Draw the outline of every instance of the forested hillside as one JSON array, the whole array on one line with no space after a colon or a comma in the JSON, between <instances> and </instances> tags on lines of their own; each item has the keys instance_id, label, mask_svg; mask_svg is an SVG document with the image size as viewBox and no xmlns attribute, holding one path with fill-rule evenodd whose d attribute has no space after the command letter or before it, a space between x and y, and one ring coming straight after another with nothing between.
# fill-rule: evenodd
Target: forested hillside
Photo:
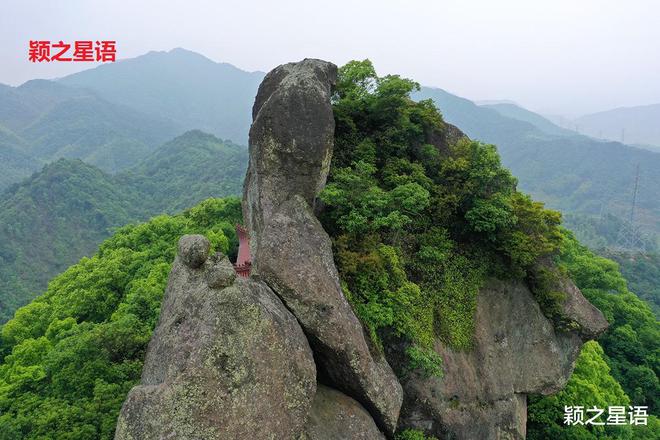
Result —
<instances>
[{"instance_id":1,"label":"forested hillside","mask_svg":"<svg viewBox=\"0 0 660 440\"><path fill-rule=\"evenodd\" d=\"M210 238L214 250L226 253L237 245L234 226L240 219L240 200L231 199L211 199L176 216L159 216L144 224L124 227L104 243L93 257L83 259L52 280L46 293L18 311L16 317L1 328L0 351L0 438L7 440L32 439L57 439L88 440L113 438L117 415L127 392L139 378L146 347L159 315L160 305L170 267L174 257L179 236L189 233L201 233Z\"/></svg>"},{"instance_id":2,"label":"forested hillside","mask_svg":"<svg viewBox=\"0 0 660 440\"><path fill-rule=\"evenodd\" d=\"M155 116L151 116L121 105L113 104L87 90L72 88L52 81L34 80L17 87L0 86L0 152L10 160L0 165L4 171L0 180L0 190L28 175L45 163L61 158L79 158L110 173L127 168L182 130L177 123Z\"/></svg>"},{"instance_id":3,"label":"forested hillside","mask_svg":"<svg viewBox=\"0 0 660 440\"><path fill-rule=\"evenodd\" d=\"M82 256L92 254L100 241L108 236L112 227L123 225L139 217L139 205L137 198L115 183L112 177L98 169L81 161L62 159L47 166L28 180L11 188L0 201L0 322L6 321L17 307L23 305L42 291L49 279L69 266Z\"/></svg>"},{"instance_id":4,"label":"forested hillside","mask_svg":"<svg viewBox=\"0 0 660 440\"><path fill-rule=\"evenodd\" d=\"M623 276L627 281L629 290L635 293L651 307L655 314L656 319L660 319L660 254L656 253L641 253L609 250L602 252L608 257L618 263Z\"/></svg>"},{"instance_id":5,"label":"forested hillside","mask_svg":"<svg viewBox=\"0 0 660 440\"><path fill-rule=\"evenodd\" d=\"M460 127L472 138L497 145L503 162L519 180L520 188L553 208L568 214L577 214L595 217L602 213L615 215L620 218L628 218L631 207L636 168L640 166L640 183L637 201L637 219L646 229L654 234L653 240L657 242L660 231L660 154L632 147L615 142L600 142L584 136L561 136L545 133L529 122L505 117L494 109L478 106L470 101L452 95L440 89L423 88L414 96L419 99L433 99L447 121Z\"/></svg>"},{"instance_id":6,"label":"forested hillside","mask_svg":"<svg viewBox=\"0 0 660 440\"><path fill-rule=\"evenodd\" d=\"M167 139L184 130L199 129L240 144L246 144L252 103L263 72L248 73L228 64L214 62L196 53L180 49L167 52L152 52L136 58L102 66L65 77L57 81L30 81L17 88L0 86L0 123L15 138L6 148L0 138L0 155L11 159L0 164L0 187L19 180L55 157L77 157L111 172L129 167ZM628 219L636 167L640 164L640 183L637 221L652 234L651 241L657 245L660 231L660 154L612 142L601 142L558 127L539 115L511 104L495 104L480 106L439 89L422 88L415 98L433 98L448 122L461 127L472 138L497 145L503 162L519 180L520 188L552 207L570 215L570 226L590 222L605 215ZM589 234L577 229L580 239L590 240ZM89 119L90 112L102 116Z\"/></svg>"},{"instance_id":7,"label":"forested hillside","mask_svg":"<svg viewBox=\"0 0 660 440\"><path fill-rule=\"evenodd\" d=\"M118 180L148 197L143 198L142 205L149 213L172 213L185 209L207 198L216 196L237 195L241 193L243 181L248 160L247 148L228 141L222 141L212 135L197 130L186 133L165 144L128 171L117 176Z\"/></svg>"},{"instance_id":8,"label":"forested hillside","mask_svg":"<svg viewBox=\"0 0 660 440\"><path fill-rule=\"evenodd\" d=\"M194 205L213 195L225 196L239 194L247 162L246 149L195 130L180 136L164 145L129 171L113 176L81 161L62 159L47 166L27 180L8 189L0 200L0 324L10 318L14 310L39 294L46 288L47 281L84 256L92 254L102 240L110 235L115 228L162 213L173 213Z\"/></svg>"}]
</instances>

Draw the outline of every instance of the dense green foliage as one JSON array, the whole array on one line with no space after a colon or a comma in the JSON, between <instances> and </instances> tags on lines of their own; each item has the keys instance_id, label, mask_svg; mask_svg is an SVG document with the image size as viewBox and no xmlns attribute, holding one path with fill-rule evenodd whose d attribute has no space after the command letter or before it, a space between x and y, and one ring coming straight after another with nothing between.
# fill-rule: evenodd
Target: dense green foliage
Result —
<instances>
[{"instance_id":1,"label":"dense green foliage","mask_svg":"<svg viewBox=\"0 0 660 440\"><path fill-rule=\"evenodd\" d=\"M658 379L660 364L658 357L660 350L660 325L647 305L628 290L616 263L596 255L577 242L573 235L565 231L559 261L587 298L604 313L610 324L610 329L599 339L602 349L595 341L586 345L578 360L575 371L565 390L554 396L532 399L530 403L528 430L532 439L557 438L561 439L640 438L654 438L660 428L660 423L656 417L649 419L649 428L635 426L624 429L589 427L565 427L562 422L564 407L576 405L606 407L610 405L649 405L651 414L660 414L660 386Z\"/></svg>"},{"instance_id":2,"label":"dense green foliage","mask_svg":"<svg viewBox=\"0 0 660 440\"><path fill-rule=\"evenodd\" d=\"M496 275L523 278L538 259L556 251L560 242L559 214L544 210L541 204L516 191L516 180L501 165L495 147L463 138L448 140L441 116L430 101L414 102L409 94L418 88L417 83L395 76L378 77L369 61L349 63L340 69L334 108L336 124L335 148L328 184L320 196L326 206L322 219L334 242L336 259L346 296L378 345L380 329L390 328L413 344L408 351L411 363L431 374L440 374L430 350L436 337L455 347L466 348L471 344L477 293L486 276Z\"/></svg>"},{"instance_id":3,"label":"dense green foliage","mask_svg":"<svg viewBox=\"0 0 660 440\"><path fill-rule=\"evenodd\" d=\"M634 404L639 405L649 405L656 415L660 414L660 386L658 379L660 372L660 325L648 306L627 289L626 281L620 274L617 264L607 259L595 255L585 247L578 243L572 234L566 233L560 256L560 262L590 302L600 309L610 323L609 329L599 340L607 356L607 361L613 375L621 385Z\"/></svg>"},{"instance_id":4,"label":"dense green foliage","mask_svg":"<svg viewBox=\"0 0 660 440\"><path fill-rule=\"evenodd\" d=\"M247 149L197 131L191 131L174 139L157 150L129 171L115 176L111 176L94 167L77 160L60 160L47 166L24 182L13 186L0 198L0 324L9 319L15 310L43 291L48 280L65 269L83 256L92 254L103 239L109 236L114 228L158 214L177 212L212 196L239 195L247 162Z\"/></svg>"},{"instance_id":5,"label":"dense green foliage","mask_svg":"<svg viewBox=\"0 0 660 440\"><path fill-rule=\"evenodd\" d=\"M603 251L604 255L618 263L621 273L626 280L628 284L629 289L648 304L654 312L656 319L660 318L660 253L642 253L615 251Z\"/></svg>"},{"instance_id":6,"label":"dense green foliage","mask_svg":"<svg viewBox=\"0 0 660 440\"><path fill-rule=\"evenodd\" d=\"M608 414L607 409L611 406L622 406L629 412L628 406L637 403L630 400L616 380L611 376L609 367L606 362L603 350L597 342L591 341L585 344L577 360L573 374L564 389L555 395L542 398L536 397L529 398L527 430L529 440L543 440L551 438L560 440L637 439L655 440L660 429L660 423L656 417L649 417L647 426L638 425L634 426L630 425L614 426L582 425L568 426L564 424L565 406L581 406L585 408L599 408L606 409L605 413L599 418L598 422L606 422ZM585 421L595 414L585 413Z\"/></svg>"},{"instance_id":7,"label":"dense green foliage","mask_svg":"<svg viewBox=\"0 0 660 440\"><path fill-rule=\"evenodd\" d=\"M553 209L558 209L565 214L581 214L591 216L610 214L620 218L628 218L632 199L632 192L637 165L640 165L640 184L637 202L637 219L654 237L653 241L660 243L660 154L632 147L615 142L603 142L585 136L552 134L539 128L536 121L509 112L506 116L493 109L480 106L439 89L423 88L413 95L416 99L432 99L442 112L446 121L456 125L472 138L497 145L503 163L519 179L520 188Z\"/></svg>"},{"instance_id":8,"label":"dense green foliage","mask_svg":"<svg viewBox=\"0 0 660 440\"><path fill-rule=\"evenodd\" d=\"M18 311L13 319L2 327L0 346L0 438L4 440L17 439L112 439L120 407L128 391L139 379L145 350L159 315L160 305L171 263L174 258L178 238L185 233L202 233L209 237L215 250L226 252L237 245L233 225L240 220L240 200L231 199L210 199L180 215L155 217L147 223L123 228L102 244L97 254L90 258L85 258L51 281L46 293Z\"/></svg>"},{"instance_id":9,"label":"dense green foliage","mask_svg":"<svg viewBox=\"0 0 660 440\"><path fill-rule=\"evenodd\" d=\"M172 213L185 209L207 198L212 197L241 194L248 161L248 149L197 130L192 130L165 144L134 167L117 177L125 184L146 196L143 200L143 208L152 213L165 212Z\"/></svg>"},{"instance_id":10,"label":"dense green foliage","mask_svg":"<svg viewBox=\"0 0 660 440\"><path fill-rule=\"evenodd\" d=\"M0 324L10 318L14 311L43 291L49 279L61 272L84 255L90 255L110 232L110 228L119 226L139 217L137 200L131 193L116 185L112 177L95 168L80 161L61 160L47 166L27 181L10 189L0 201Z\"/></svg>"},{"instance_id":11,"label":"dense green foliage","mask_svg":"<svg viewBox=\"0 0 660 440\"><path fill-rule=\"evenodd\" d=\"M437 440L436 437L426 436L423 432L416 430L408 429L403 431L395 436L395 440Z\"/></svg>"}]
</instances>

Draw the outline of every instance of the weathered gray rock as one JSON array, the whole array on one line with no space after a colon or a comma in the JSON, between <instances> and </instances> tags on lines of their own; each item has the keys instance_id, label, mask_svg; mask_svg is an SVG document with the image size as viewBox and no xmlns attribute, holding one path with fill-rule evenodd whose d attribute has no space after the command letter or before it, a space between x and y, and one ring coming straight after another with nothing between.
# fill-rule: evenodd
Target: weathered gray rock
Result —
<instances>
[{"instance_id":1,"label":"weathered gray rock","mask_svg":"<svg viewBox=\"0 0 660 440\"><path fill-rule=\"evenodd\" d=\"M401 385L384 358L372 356L364 336L363 328L342 293L338 275L333 258L331 241L305 200L299 196L295 196L282 204L266 224L255 260L258 274L280 297L297 318L308 337L315 353L319 369L323 369L336 387L358 400L369 410L380 427L387 432L394 432L402 399Z\"/></svg>"},{"instance_id":2,"label":"weathered gray rock","mask_svg":"<svg viewBox=\"0 0 660 440\"><path fill-rule=\"evenodd\" d=\"M192 440L235 439L292 439L301 436L315 394L316 374L312 353L301 329L296 320L272 291L263 283L239 278L224 289L211 288L209 284L220 286L228 283L226 260L219 256L195 269L183 263L191 261L199 264L198 253L199 238L183 237L180 248L184 253L177 256L170 275L159 322L148 347L140 385L132 389L123 405L118 422L115 438L119 440L178 439Z\"/></svg>"},{"instance_id":3,"label":"weathered gray rock","mask_svg":"<svg viewBox=\"0 0 660 440\"><path fill-rule=\"evenodd\" d=\"M222 289L231 285L232 285L236 277L235 269L227 257L217 253L209 257L209 259L205 262L205 277L208 287L216 289Z\"/></svg>"},{"instance_id":4,"label":"weathered gray rock","mask_svg":"<svg viewBox=\"0 0 660 440\"><path fill-rule=\"evenodd\" d=\"M330 98L336 80L337 68L334 64L314 59L306 59L300 62L282 65L267 74L259 88L253 108L253 121L249 136L249 166L244 185L243 214L251 236L251 247L254 255L265 222L279 205L294 194L300 194L312 207L316 196L325 184L330 165L334 138L334 118Z\"/></svg>"},{"instance_id":5,"label":"weathered gray rock","mask_svg":"<svg viewBox=\"0 0 660 440\"><path fill-rule=\"evenodd\" d=\"M244 188L243 213L248 226L254 259L252 270L275 291L300 322L316 355L317 367L328 375L336 387L357 400L370 412L382 430L392 434L395 429L402 398L401 387L386 360L372 357L362 327L343 295L334 263L330 240L313 213L314 200L325 183L332 154L334 130L334 118L330 100L337 67L324 61L307 59L301 62L280 66L268 74L259 88L253 111L254 120L250 132L250 161Z\"/></svg>"},{"instance_id":6,"label":"weathered gray rock","mask_svg":"<svg viewBox=\"0 0 660 440\"><path fill-rule=\"evenodd\" d=\"M201 235L185 235L179 240L178 247L178 255L180 255L183 262L189 267L194 269L199 267L207 260L210 249L210 243L208 239Z\"/></svg>"},{"instance_id":7,"label":"weathered gray rock","mask_svg":"<svg viewBox=\"0 0 660 440\"><path fill-rule=\"evenodd\" d=\"M317 391L305 429L302 440L385 440L384 436L378 429L370 415L358 402L338 391L323 385L318 385Z\"/></svg>"},{"instance_id":8,"label":"weathered gray rock","mask_svg":"<svg viewBox=\"0 0 660 440\"><path fill-rule=\"evenodd\" d=\"M440 379L413 375L403 383L405 395L401 416L401 426L418 428L441 438L456 439L524 439L526 429L526 395L532 393L551 394L563 388L569 378L586 334L594 336L608 328L604 318L569 281L565 281L567 297L565 308L571 310L581 328L589 329L584 334L580 331L562 332L555 330L552 323L544 316L532 294L522 283L491 281L478 295L474 348L468 351L455 351L440 343L435 346L443 361L444 377Z\"/></svg>"}]
</instances>

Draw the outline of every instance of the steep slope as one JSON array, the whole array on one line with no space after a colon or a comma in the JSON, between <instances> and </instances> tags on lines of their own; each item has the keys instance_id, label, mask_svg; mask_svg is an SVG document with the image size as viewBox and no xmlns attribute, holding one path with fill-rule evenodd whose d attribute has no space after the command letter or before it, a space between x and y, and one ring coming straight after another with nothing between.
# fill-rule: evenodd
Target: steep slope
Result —
<instances>
[{"instance_id":1,"label":"steep slope","mask_svg":"<svg viewBox=\"0 0 660 440\"><path fill-rule=\"evenodd\" d=\"M615 142L600 142L584 136L554 136L546 134L529 123L505 117L493 109L480 107L468 100L454 96L440 89L424 88L414 95L416 99L433 99L448 122L458 125L472 138L497 145L503 162L519 180L520 187L551 207L569 213L592 215L610 213L622 218L627 218L630 210L636 167L640 166L641 183L638 195L638 220L648 230L657 235L660 231L660 154L632 147Z\"/></svg>"},{"instance_id":2,"label":"steep slope","mask_svg":"<svg viewBox=\"0 0 660 440\"><path fill-rule=\"evenodd\" d=\"M62 78L59 82L66 85L91 89L107 100L126 105L143 112L175 121L186 129L199 129L243 145L247 144L247 134L250 123L250 110L259 83L264 75L260 72L248 73L226 63L216 63L201 55L182 49L174 49L168 52L151 52L136 58L101 66Z\"/></svg>"},{"instance_id":3,"label":"steep slope","mask_svg":"<svg viewBox=\"0 0 660 440\"><path fill-rule=\"evenodd\" d=\"M582 116L576 119L574 123L579 124L582 131L592 136L604 139L621 140L623 136L626 143L631 144L651 145L660 148L660 104L653 104L644 106L624 107Z\"/></svg>"},{"instance_id":4,"label":"steep slope","mask_svg":"<svg viewBox=\"0 0 660 440\"><path fill-rule=\"evenodd\" d=\"M176 212L194 205L209 197L235 195L240 193L247 163L247 149L198 131L193 131L178 137L162 146L129 171L113 176L78 160L58 160L22 183L11 188L0 199L0 303L0 323L6 321L17 307L24 304L44 290L49 279L82 257L91 254L102 240L111 234L112 229L130 222L143 220L153 215Z\"/></svg>"},{"instance_id":5,"label":"steep slope","mask_svg":"<svg viewBox=\"0 0 660 440\"><path fill-rule=\"evenodd\" d=\"M99 242L110 234L112 228L125 224L138 217L138 200L132 197L109 176L96 168L82 162L62 159L46 166L43 170L12 189L0 202L0 322L7 320L16 308L26 303L44 288L48 280L85 255L90 255L96 248Z\"/></svg>"}]
</instances>

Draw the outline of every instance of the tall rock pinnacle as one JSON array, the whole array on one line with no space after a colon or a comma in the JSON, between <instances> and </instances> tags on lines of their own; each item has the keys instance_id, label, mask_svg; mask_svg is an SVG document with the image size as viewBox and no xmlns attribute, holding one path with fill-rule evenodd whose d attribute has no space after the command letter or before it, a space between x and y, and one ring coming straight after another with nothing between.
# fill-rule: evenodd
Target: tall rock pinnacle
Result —
<instances>
[{"instance_id":1,"label":"tall rock pinnacle","mask_svg":"<svg viewBox=\"0 0 660 440\"><path fill-rule=\"evenodd\" d=\"M259 89L253 111L254 121L250 131L250 160L244 190L244 215L251 235L255 273L272 288L296 317L307 334L320 370L331 380L332 385L359 401L370 412L381 429L388 433L394 433L402 400L401 386L384 358L374 356L370 351L360 323L343 295L333 257L330 239L313 213L314 200L325 183L332 154L334 134L334 118L330 100L337 70L333 64L318 60L308 59L280 66L267 75Z\"/></svg>"}]
</instances>

